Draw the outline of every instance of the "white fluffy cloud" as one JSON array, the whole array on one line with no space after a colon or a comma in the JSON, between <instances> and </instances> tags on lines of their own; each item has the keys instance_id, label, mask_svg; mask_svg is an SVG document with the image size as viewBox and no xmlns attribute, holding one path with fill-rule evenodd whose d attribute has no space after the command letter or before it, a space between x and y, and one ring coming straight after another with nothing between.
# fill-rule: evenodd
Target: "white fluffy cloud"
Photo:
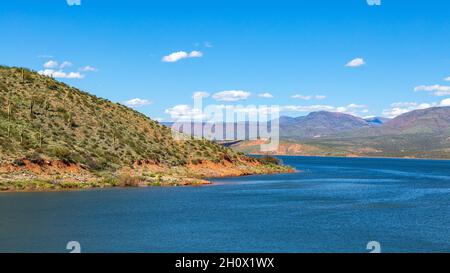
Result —
<instances>
[{"instance_id":1,"label":"white fluffy cloud","mask_svg":"<svg viewBox=\"0 0 450 273\"><path fill-rule=\"evenodd\" d=\"M296 95L291 96L291 98L305 100L309 100L313 97L312 96L308 95L307 96L298 94L294 94Z\"/></svg>"},{"instance_id":2,"label":"white fluffy cloud","mask_svg":"<svg viewBox=\"0 0 450 273\"><path fill-rule=\"evenodd\" d=\"M448 99L443 99L440 104L442 106L450 106L450 98L446 98Z\"/></svg>"},{"instance_id":3,"label":"white fluffy cloud","mask_svg":"<svg viewBox=\"0 0 450 273\"><path fill-rule=\"evenodd\" d=\"M203 53L199 51L191 51L188 56L190 58L202 57L203 55Z\"/></svg>"},{"instance_id":4,"label":"white fluffy cloud","mask_svg":"<svg viewBox=\"0 0 450 273\"><path fill-rule=\"evenodd\" d=\"M151 101L145 99L135 98L124 102L123 101L124 105L125 105L129 107L135 108L143 106L150 105L151 103Z\"/></svg>"},{"instance_id":5,"label":"white fluffy cloud","mask_svg":"<svg viewBox=\"0 0 450 273\"><path fill-rule=\"evenodd\" d=\"M84 75L79 72L65 72L64 69L73 66L73 64L69 61L65 61L60 64L55 60L49 60L43 64L44 69L37 72L39 73L39 74L52 77L54 78L77 79L81 79L85 77L85 75ZM95 68L88 66L84 67L79 69L79 70L84 72L89 71L97 71Z\"/></svg>"},{"instance_id":6,"label":"white fluffy cloud","mask_svg":"<svg viewBox=\"0 0 450 273\"><path fill-rule=\"evenodd\" d=\"M201 110L197 108L194 108L189 105L177 105L171 108L165 110L165 113L170 115L172 119L177 121L190 120L203 120L205 117Z\"/></svg>"},{"instance_id":7,"label":"white fluffy cloud","mask_svg":"<svg viewBox=\"0 0 450 273\"><path fill-rule=\"evenodd\" d=\"M370 6L380 6L381 4L381 0L367 0L367 4Z\"/></svg>"},{"instance_id":8,"label":"white fluffy cloud","mask_svg":"<svg viewBox=\"0 0 450 273\"><path fill-rule=\"evenodd\" d=\"M267 106L257 106L253 105L245 106L226 105L222 104L218 105L209 105L202 110L198 109L186 104L181 104L165 110L165 113L170 115L172 120L179 121L187 121L191 120L204 121L224 121L230 112L252 115L265 115L280 114L280 112L291 113L295 112L302 113L308 113L318 111L340 112L360 116L367 116L368 111L367 106L355 104L350 104L346 106L338 107L327 105L285 105L281 106L277 105Z\"/></svg>"},{"instance_id":9,"label":"white fluffy cloud","mask_svg":"<svg viewBox=\"0 0 450 273\"><path fill-rule=\"evenodd\" d=\"M407 102L397 102L399 103L395 103L391 104L391 108L383 110L383 116L390 117L388 118L393 118L400 115L414 110L423 109L429 108L435 106L439 106L435 103L427 103Z\"/></svg>"},{"instance_id":10,"label":"white fluffy cloud","mask_svg":"<svg viewBox=\"0 0 450 273\"><path fill-rule=\"evenodd\" d=\"M228 91L224 91L216 93L212 96L215 100L222 101L234 102L235 101L244 100L248 98L251 94L251 93L240 90L226 90Z\"/></svg>"},{"instance_id":11,"label":"white fluffy cloud","mask_svg":"<svg viewBox=\"0 0 450 273\"><path fill-rule=\"evenodd\" d=\"M94 72L98 71L98 69L94 67L88 65L86 66L85 66L79 69L80 71L87 72Z\"/></svg>"},{"instance_id":12,"label":"white fluffy cloud","mask_svg":"<svg viewBox=\"0 0 450 273\"><path fill-rule=\"evenodd\" d=\"M384 116L392 118L405 113L415 110L424 109L432 107L439 107L450 106L450 98L446 98L448 99L444 99L440 102L425 103L409 102L400 102L391 104L391 108L383 111Z\"/></svg>"},{"instance_id":13,"label":"white fluffy cloud","mask_svg":"<svg viewBox=\"0 0 450 273\"><path fill-rule=\"evenodd\" d=\"M45 64L44 62L44 66L43 64L44 68L46 68L50 69L58 67L58 65L59 65L57 61L51 60L47 61Z\"/></svg>"},{"instance_id":14,"label":"white fluffy cloud","mask_svg":"<svg viewBox=\"0 0 450 273\"><path fill-rule=\"evenodd\" d=\"M262 93L258 94L258 97L263 98L273 98L275 97L271 94L267 92Z\"/></svg>"},{"instance_id":15,"label":"white fluffy cloud","mask_svg":"<svg viewBox=\"0 0 450 273\"><path fill-rule=\"evenodd\" d=\"M365 105L361 105L352 103L346 106L341 106L336 108L336 112L339 112L353 115L357 116L361 114L359 113L367 114L368 112L367 106Z\"/></svg>"},{"instance_id":16,"label":"white fluffy cloud","mask_svg":"<svg viewBox=\"0 0 450 273\"><path fill-rule=\"evenodd\" d=\"M53 69L59 67L61 69L62 69L73 66L72 65L72 63L68 61L65 61L60 64L56 61L54 60L50 60L45 63L44 63L43 67L49 69Z\"/></svg>"},{"instance_id":17,"label":"white fluffy cloud","mask_svg":"<svg viewBox=\"0 0 450 273\"><path fill-rule=\"evenodd\" d=\"M334 111L336 108L332 106L324 105L286 105L281 107L281 110L287 112L305 112L324 111Z\"/></svg>"},{"instance_id":18,"label":"white fluffy cloud","mask_svg":"<svg viewBox=\"0 0 450 273\"><path fill-rule=\"evenodd\" d=\"M188 57L188 53L184 51L177 51L179 52L174 52L170 54L163 57L162 61L165 62L176 62L180 60Z\"/></svg>"},{"instance_id":19,"label":"white fluffy cloud","mask_svg":"<svg viewBox=\"0 0 450 273\"><path fill-rule=\"evenodd\" d=\"M67 4L70 6L75 6L73 5L80 6L81 4L81 0L66 0Z\"/></svg>"},{"instance_id":20,"label":"white fluffy cloud","mask_svg":"<svg viewBox=\"0 0 450 273\"><path fill-rule=\"evenodd\" d=\"M72 63L68 61L64 61L59 67L62 69L66 68L67 67L71 67L72 65Z\"/></svg>"},{"instance_id":21,"label":"white fluffy cloud","mask_svg":"<svg viewBox=\"0 0 450 273\"><path fill-rule=\"evenodd\" d=\"M445 96L450 95L450 86L445 86L437 84L435 85L426 85L416 86L414 89L414 91L419 91L434 92L432 93L436 96Z\"/></svg>"},{"instance_id":22,"label":"white fluffy cloud","mask_svg":"<svg viewBox=\"0 0 450 273\"><path fill-rule=\"evenodd\" d=\"M225 104L215 105L210 105L206 107L202 110L191 106L183 104L184 105L177 105L171 108L165 110L165 113L170 115L172 120L179 122L194 121L214 122L221 121L227 121L225 119L230 117L229 114L231 113L238 114L242 114L241 118L246 116L250 118L258 116L263 119L263 115L269 116L275 114L279 114L280 108L277 106L256 106L252 105L246 106L223 105ZM229 122L233 122L235 117L232 117L233 121L228 120Z\"/></svg>"},{"instance_id":23,"label":"white fluffy cloud","mask_svg":"<svg viewBox=\"0 0 450 273\"><path fill-rule=\"evenodd\" d=\"M291 97L291 98L305 100L309 100L315 98L313 99L321 100L326 98L326 96L322 95L304 95L296 94L292 96Z\"/></svg>"},{"instance_id":24,"label":"white fluffy cloud","mask_svg":"<svg viewBox=\"0 0 450 273\"><path fill-rule=\"evenodd\" d=\"M322 111L339 112L353 115L357 116L361 116L361 114L365 114L369 112L367 108L368 107L364 105L354 104L350 104L346 106L342 106L318 105L290 105L282 106L280 107L281 111L288 112L303 112L305 113L318 111Z\"/></svg>"},{"instance_id":25,"label":"white fluffy cloud","mask_svg":"<svg viewBox=\"0 0 450 273\"><path fill-rule=\"evenodd\" d=\"M445 77L444 81L450 81L450 76L446 78Z\"/></svg>"},{"instance_id":26,"label":"white fluffy cloud","mask_svg":"<svg viewBox=\"0 0 450 273\"><path fill-rule=\"evenodd\" d=\"M203 56L203 53L199 51L192 51L189 53L185 51L177 51L179 52L174 52L170 54L163 57L162 60L164 62L176 62L182 59L191 58L198 58Z\"/></svg>"},{"instance_id":27,"label":"white fluffy cloud","mask_svg":"<svg viewBox=\"0 0 450 273\"><path fill-rule=\"evenodd\" d=\"M70 73L65 73L66 77L66 78L71 79L80 79L84 78L84 75L83 75L78 72L68 72ZM64 75L64 72L63 73Z\"/></svg>"},{"instance_id":28,"label":"white fluffy cloud","mask_svg":"<svg viewBox=\"0 0 450 273\"><path fill-rule=\"evenodd\" d=\"M84 75L83 75L78 72L71 72L67 73L63 71L59 70L56 71L52 69L46 69L38 71L39 74L55 78L77 79L81 79L84 78Z\"/></svg>"},{"instance_id":29,"label":"white fluffy cloud","mask_svg":"<svg viewBox=\"0 0 450 273\"><path fill-rule=\"evenodd\" d=\"M356 58L348 62L345 66L350 67L359 67L364 65L365 63L364 59L362 58Z\"/></svg>"}]
</instances>

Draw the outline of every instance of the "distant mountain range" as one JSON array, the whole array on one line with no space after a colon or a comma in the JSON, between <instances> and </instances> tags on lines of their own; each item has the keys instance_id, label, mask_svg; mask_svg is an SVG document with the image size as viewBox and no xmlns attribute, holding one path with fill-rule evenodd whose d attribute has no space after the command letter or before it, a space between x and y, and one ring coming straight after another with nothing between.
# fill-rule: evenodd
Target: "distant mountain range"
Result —
<instances>
[{"instance_id":1,"label":"distant mountain range","mask_svg":"<svg viewBox=\"0 0 450 273\"><path fill-rule=\"evenodd\" d=\"M280 127L281 145L276 154L309 155L340 156L376 156L399 157L436 158L450 158L450 107L435 107L426 109L412 111L391 119L377 117L368 119L364 119L343 113L322 112L313 112L306 116L297 118L285 117L280 117ZM245 141L232 145L235 149L246 152L258 153L257 147L260 143Z\"/></svg>"},{"instance_id":2,"label":"distant mountain range","mask_svg":"<svg viewBox=\"0 0 450 273\"><path fill-rule=\"evenodd\" d=\"M380 117L374 117L365 119L348 114L322 111L310 113L306 116L296 117L280 116L279 123L281 144L275 154L284 155L359 156L410 157L425 158L450 158L450 107L435 107L426 109L412 111L391 119ZM233 124L235 130L240 132L241 138L235 136L223 144L246 153L260 153L261 140L248 140L248 130L250 125L256 126L250 122L241 122ZM200 131L208 123L201 123L191 127ZM193 131L184 131L184 133L193 134ZM189 128L189 123L185 123L185 128ZM170 122L165 125L171 126Z\"/></svg>"},{"instance_id":3,"label":"distant mountain range","mask_svg":"<svg viewBox=\"0 0 450 273\"><path fill-rule=\"evenodd\" d=\"M310 122L306 125L301 121L295 125L291 123L290 127L298 128L297 132L292 135L296 139L301 139L305 132L313 130L321 130L323 126L324 133L319 137L328 138L340 138L363 137L368 137L405 134L422 135L428 134L437 135L447 135L450 131L450 107L434 107L426 109L416 110L403 114L392 119L380 118L361 119L361 118L345 114L326 112L322 112L312 113L307 116ZM319 124L316 129L308 124Z\"/></svg>"},{"instance_id":4,"label":"distant mountain range","mask_svg":"<svg viewBox=\"0 0 450 273\"><path fill-rule=\"evenodd\" d=\"M295 117L283 116L279 118L280 133L281 137L286 139L293 138L297 139L302 138L306 139L333 135L348 131L380 125L388 121L390 119L379 117L364 119L347 114L323 111L313 112L306 116ZM209 124L213 131L216 125L205 122L201 123L189 122L181 122L177 124L177 130L181 131L187 134L206 137L206 133L202 134L202 128L206 132L209 128L205 127ZM222 125L233 126L236 132L245 132L245 137L248 138L248 131L250 126L260 126L255 122L249 122L225 123ZM174 122L162 122L162 124L172 128ZM222 137L226 138L224 133ZM236 133L233 138L237 137Z\"/></svg>"},{"instance_id":5,"label":"distant mountain range","mask_svg":"<svg viewBox=\"0 0 450 273\"><path fill-rule=\"evenodd\" d=\"M285 139L304 139L324 137L338 134L364 128L368 128L381 125L389 121L391 119L380 117L374 117L365 119L344 113L321 111L313 112L306 116L295 117L283 116L279 117L280 136ZM202 129L206 132L210 127L215 130L215 124L210 124L206 122L181 122L176 125L177 130L181 131L187 134L206 137L206 133L202 134ZM233 126L236 132L245 132L246 139L248 135L249 126L259 126L258 122L249 122L225 123L222 125ZM161 122L168 127L172 127L175 122ZM232 138L234 139L237 137L237 133ZM225 134L222 136L225 138Z\"/></svg>"}]
</instances>

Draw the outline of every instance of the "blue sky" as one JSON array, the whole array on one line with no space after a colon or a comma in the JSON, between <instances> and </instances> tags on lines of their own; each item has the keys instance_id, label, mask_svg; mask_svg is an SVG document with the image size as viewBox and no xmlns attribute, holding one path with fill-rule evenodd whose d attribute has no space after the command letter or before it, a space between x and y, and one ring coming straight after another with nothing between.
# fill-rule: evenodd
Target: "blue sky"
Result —
<instances>
[{"instance_id":1,"label":"blue sky","mask_svg":"<svg viewBox=\"0 0 450 273\"><path fill-rule=\"evenodd\" d=\"M46 73L81 89L116 102L128 103L152 118L170 119L170 113L190 115L193 93L201 91L209 94L204 104L280 105L284 115L298 116L319 109L352 113L361 116L394 116L413 109L450 104L450 1L404 1L382 0L380 6L369 6L366 0L252 1L221 0L209 1L131 1L81 0L79 5L68 5L66 0L17 0L3 2L0 11L0 63L11 66L22 66Z\"/></svg>"}]
</instances>

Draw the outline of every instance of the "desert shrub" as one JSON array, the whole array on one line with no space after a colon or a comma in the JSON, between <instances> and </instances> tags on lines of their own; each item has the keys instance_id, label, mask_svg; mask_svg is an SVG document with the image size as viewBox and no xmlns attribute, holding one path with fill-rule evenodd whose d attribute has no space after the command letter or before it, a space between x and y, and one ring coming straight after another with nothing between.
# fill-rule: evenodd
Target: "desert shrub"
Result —
<instances>
[{"instance_id":1,"label":"desert shrub","mask_svg":"<svg viewBox=\"0 0 450 273\"><path fill-rule=\"evenodd\" d=\"M24 68L23 73L23 78L25 82L31 83L35 80L34 79L31 72L29 70L25 70Z\"/></svg>"},{"instance_id":2,"label":"desert shrub","mask_svg":"<svg viewBox=\"0 0 450 273\"><path fill-rule=\"evenodd\" d=\"M275 157L267 155L261 156L263 157L258 158L258 161L263 164L268 164L279 165L281 163L279 159Z\"/></svg>"},{"instance_id":3,"label":"desert shrub","mask_svg":"<svg viewBox=\"0 0 450 273\"><path fill-rule=\"evenodd\" d=\"M110 176L106 176L105 178L104 176L101 182L102 184L112 186L110 187L115 187L120 186L119 183L118 179Z\"/></svg>"},{"instance_id":4,"label":"desert shrub","mask_svg":"<svg viewBox=\"0 0 450 273\"><path fill-rule=\"evenodd\" d=\"M4 84L0 82L0 91L4 92L8 92L8 89L5 84Z\"/></svg>"},{"instance_id":5,"label":"desert shrub","mask_svg":"<svg viewBox=\"0 0 450 273\"><path fill-rule=\"evenodd\" d=\"M118 185L122 187L135 187L139 186L140 179L136 177L134 177L127 175L123 174L125 175L120 175L118 178Z\"/></svg>"},{"instance_id":6,"label":"desert shrub","mask_svg":"<svg viewBox=\"0 0 450 273\"><path fill-rule=\"evenodd\" d=\"M28 154L26 157L26 159L35 164L42 165L43 165L45 161L44 160L39 153L35 152L34 153Z\"/></svg>"},{"instance_id":7,"label":"desert shrub","mask_svg":"<svg viewBox=\"0 0 450 273\"><path fill-rule=\"evenodd\" d=\"M17 159L13 161L13 165L18 166L25 166L25 162L21 159Z\"/></svg>"},{"instance_id":8,"label":"desert shrub","mask_svg":"<svg viewBox=\"0 0 450 273\"><path fill-rule=\"evenodd\" d=\"M72 189L79 188L81 188L79 187L83 185L79 182L70 182L66 181L68 182L63 182L59 183L60 188L65 189Z\"/></svg>"},{"instance_id":9,"label":"desert shrub","mask_svg":"<svg viewBox=\"0 0 450 273\"><path fill-rule=\"evenodd\" d=\"M97 171L103 170L107 168L108 166L108 165L107 161L102 158L96 159L93 158L89 156L84 159L85 163L88 167L89 169Z\"/></svg>"},{"instance_id":10,"label":"desert shrub","mask_svg":"<svg viewBox=\"0 0 450 273\"><path fill-rule=\"evenodd\" d=\"M197 159L192 159L191 162L192 164L197 165L202 163L202 159L196 158Z\"/></svg>"},{"instance_id":11,"label":"desert shrub","mask_svg":"<svg viewBox=\"0 0 450 273\"><path fill-rule=\"evenodd\" d=\"M68 111L64 108L60 106L61 107L57 107L57 112L62 113L63 113L63 114L67 112Z\"/></svg>"},{"instance_id":12,"label":"desert shrub","mask_svg":"<svg viewBox=\"0 0 450 273\"><path fill-rule=\"evenodd\" d=\"M74 163L76 162L76 158L72 151L66 148L67 147L62 147L58 146L60 147L55 147L51 152L53 156L62 161L66 163Z\"/></svg>"}]
</instances>

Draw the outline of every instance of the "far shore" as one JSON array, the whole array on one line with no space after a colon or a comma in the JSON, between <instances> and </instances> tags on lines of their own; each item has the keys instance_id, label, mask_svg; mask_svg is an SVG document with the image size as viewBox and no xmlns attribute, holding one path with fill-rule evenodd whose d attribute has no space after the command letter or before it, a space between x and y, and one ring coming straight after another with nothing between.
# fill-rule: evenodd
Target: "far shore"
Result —
<instances>
[{"instance_id":1,"label":"far shore","mask_svg":"<svg viewBox=\"0 0 450 273\"><path fill-rule=\"evenodd\" d=\"M274 154L270 156L274 156L295 157L309 157L330 158L342 158L349 159L353 158L362 159L388 159L409 160L430 160L437 161L450 161L450 159L448 158L428 158L408 157L398 157L378 156L337 156L317 155L302 155L282 154ZM249 154L252 156L260 156L263 154Z\"/></svg>"}]
</instances>

